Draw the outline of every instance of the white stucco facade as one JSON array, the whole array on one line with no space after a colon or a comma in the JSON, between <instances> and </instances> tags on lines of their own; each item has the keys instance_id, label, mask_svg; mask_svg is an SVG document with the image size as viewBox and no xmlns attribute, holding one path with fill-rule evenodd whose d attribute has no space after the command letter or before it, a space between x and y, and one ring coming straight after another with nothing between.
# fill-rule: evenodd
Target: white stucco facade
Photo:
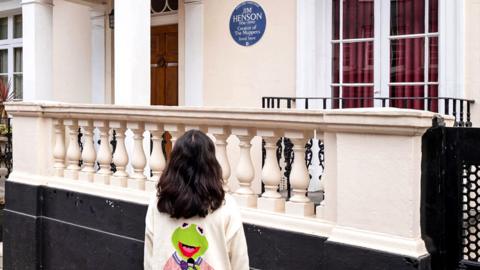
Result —
<instances>
[{"instance_id":1,"label":"white stucco facade","mask_svg":"<svg viewBox=\"0 0 480 270\"><path fill-rule=\"evenodd\" d=\"M219 2L211 0L179 1L178 11L164 16L160 15L151 16L147 3L141 7L137 4L130 6L122 1L113 1L22 0L0 2L0 15L24 11L24 39L25 99L35 100L42 99L84 103L150 104L150 26L177 23L179 32L178 43L178 95L179 105L261 107L261 96L330 96L331 54L328 41L331 35L331 6L327 3L304 0L279 2L272 0L261 0L257 1L263 8L268 19L265 33L261 41L253 46L244 47L235 43L229 33L229 19L233 10L242 0ZM477 99L475 88L476 53L475 30L477 1L459 1L451 2L440 0L439 26L440 46L439 66L440 96ZM109 14L115 8L115 29L109 29ZM472 118L480 112L473 105ZM378 82L383 90L383 82Z\"/></svg>"}]
</instances>

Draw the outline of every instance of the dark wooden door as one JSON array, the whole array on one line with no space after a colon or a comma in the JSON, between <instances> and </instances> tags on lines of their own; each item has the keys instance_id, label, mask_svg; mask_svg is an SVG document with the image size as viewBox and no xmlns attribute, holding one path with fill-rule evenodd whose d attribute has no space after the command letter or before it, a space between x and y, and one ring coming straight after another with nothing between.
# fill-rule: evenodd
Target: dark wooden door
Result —
<instances>
[{"instance_id":1,"label":"dark wooden door","mask_svg":"<svg viewBox=\"0 0 480 270\"><path fill-rule=\"evenodd\" d=\"M178 25L167 25L165 26L160 26L152 27L151 32L151 105L167 105L174 106L178 105Z\"/></svg>"}]
</instances>

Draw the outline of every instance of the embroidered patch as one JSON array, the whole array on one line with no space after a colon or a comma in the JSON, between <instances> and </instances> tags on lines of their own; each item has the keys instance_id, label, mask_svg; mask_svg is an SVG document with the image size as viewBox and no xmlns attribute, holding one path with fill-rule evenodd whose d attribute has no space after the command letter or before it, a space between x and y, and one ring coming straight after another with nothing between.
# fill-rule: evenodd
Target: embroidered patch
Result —
<instances>
[{"instance_id":1,"label":"embroidered patch","mask_svg":"<svg viewBox=\"0 0 480 270\"><path fill-rule=\"evenodd\" d=\"M208 249L208 241L204 233L204 229L196 224L184 223L173 232L171 239L175 251L166 263L163 269L168 270L214 270L202 257Z\"/></svg>"}]
</instances>

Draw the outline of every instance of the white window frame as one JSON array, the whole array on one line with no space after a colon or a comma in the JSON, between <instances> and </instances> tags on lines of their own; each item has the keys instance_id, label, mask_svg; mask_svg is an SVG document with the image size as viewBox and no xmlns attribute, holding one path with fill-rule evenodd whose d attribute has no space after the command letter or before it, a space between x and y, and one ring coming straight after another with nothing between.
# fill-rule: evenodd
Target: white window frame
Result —
<instances>
[{"instance_id":1,"label":"white window frame","mask_svg":"<svg viewBox=\"0 0 480 270\"><path fill-rule=\"evenodd\" d=\"M297 0L297 70L296 93L297 97L331 97L332 71L332 0L321 1L309 0ZM439 41L438 78L439 87L438 92L439 97L451 97L464 98L464 83L463 79L464 69L464 5L463 1L439 0L438 37ZM375 0L374 21L375 26L374 33L374 97L389 97L390 71L390 0ZM313 107L319 107L319 103L313 103ZM375 105L379 105L380 101L376 101ZM314 64L310 59L315 59Z\"/></svg>"},{"instance_id":2,"label":"white window frame","mask_svg":"<svg viewBox=\"0 0 480 270\"><path fill-rule=\"evenodd\" d=\"M6 40L0 40L0 50L8 50L8 55L7 59L8 63L8 71L7 73L8 77L8 81L12 83L11 88L15 89L14 75L23 74L23 70L20 72L14 72L14 50L17 48L23 48L23 38L14 38L14 16L23 14L15 11L15 13L3 14L0 15L0 18L8 18L8 35Z\"/></svg>"}]
</instances>

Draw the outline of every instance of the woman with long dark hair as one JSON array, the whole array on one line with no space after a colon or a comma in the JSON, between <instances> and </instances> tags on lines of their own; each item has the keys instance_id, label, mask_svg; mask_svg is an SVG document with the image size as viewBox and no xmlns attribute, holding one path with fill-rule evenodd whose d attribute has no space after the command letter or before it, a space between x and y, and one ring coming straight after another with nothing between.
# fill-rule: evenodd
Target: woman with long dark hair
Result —
<instances>
[{"instance_id":1,"label":"woman with long dark hair","mask_svg":"<svg viewBox=\"0 0 480 270\"><path fill-rule=\"evenodd\" d=\"M221 168L215 156L215 147L210 138L200 131L191 129L178 139L175 144L169 160L157 186L156 198L150 203L146 218L145 250L144 269L182 270L229 269L236 270L249 269L249 263L245 238L239 210L233 198L224 192Z\"/></svg>"}]
</instances>

